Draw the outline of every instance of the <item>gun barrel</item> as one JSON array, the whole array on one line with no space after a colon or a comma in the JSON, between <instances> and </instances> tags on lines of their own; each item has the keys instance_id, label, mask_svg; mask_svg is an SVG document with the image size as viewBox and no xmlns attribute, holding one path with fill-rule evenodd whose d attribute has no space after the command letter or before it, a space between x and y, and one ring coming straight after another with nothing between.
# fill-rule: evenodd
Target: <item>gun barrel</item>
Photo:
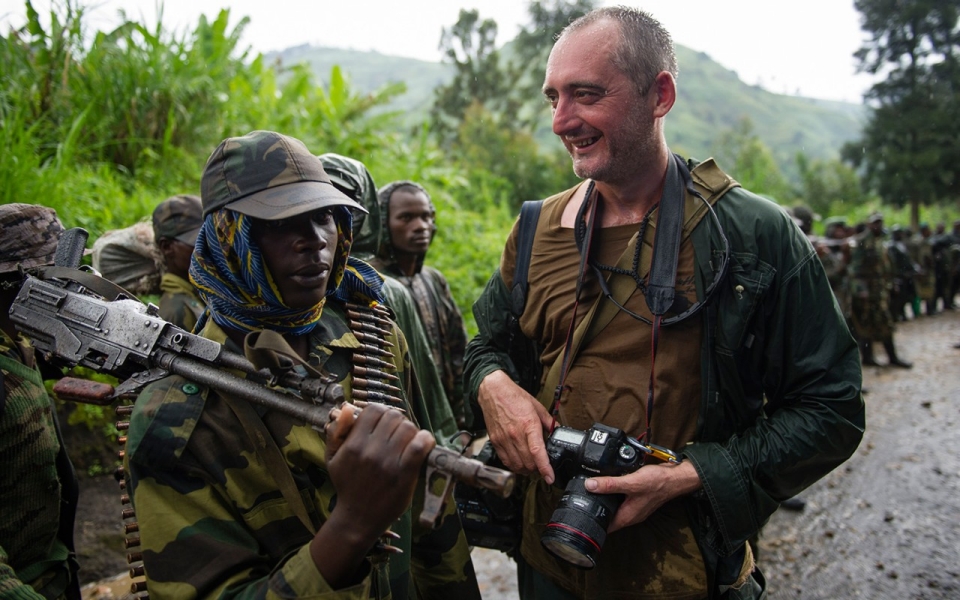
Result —
<instances>
[{"instance_id":1,"label":"gun barrel","mask_svg":"<svg viewBox=\"0 0 960 600\"><path fill-rule=\"evenodd\" d=\"M322 431L329 420L329 412L336 407L336 403L311 404L293 396L265 387L258 382L249 381L225 371L196 361L167 350L158 350L155 354L157 365L162 369L216 389L222 392L299 418ZM324 397L333 398L338 403L345 399L342 388L339 384L330 383Z\"/></svg>"}]
</instances>

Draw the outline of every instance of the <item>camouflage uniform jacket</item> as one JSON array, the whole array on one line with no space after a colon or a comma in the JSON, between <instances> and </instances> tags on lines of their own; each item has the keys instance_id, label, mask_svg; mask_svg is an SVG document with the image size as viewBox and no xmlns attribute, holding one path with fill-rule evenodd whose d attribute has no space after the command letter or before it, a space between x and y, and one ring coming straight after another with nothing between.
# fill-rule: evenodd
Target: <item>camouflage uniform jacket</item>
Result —
<instances>
[{"instance_id":1,"label":"camouflage uniform jacket","mask_svg":"<svg viewBox=\"0 0 960 600\"><path fill-rule=\"evenodd\" d=\"M33 347L10 338L5 332L0 331L0 455L3 467L0 473L0 599L38 599L57 597L80 598L76 578L70 582L72 541L60 533L62 516L72 527L76 498L62 500L63 492L75 489L75 475L64 454L59 458L61 447L51 400L45 389L41 375L33 360Z\"/></svg>"},{"instance_id":2,"label":"camouflage uniform jacket","mask_svg":"<svg viewBox=\"0 0 960 600\"><path fill-rule=\"evenodd\" d=\"M138 398L129 429L127 458L134 503L140 525L141 541L150 594L154 597L359 598L404 598L416 595L423 598L480 597L469 552L452 502L437 530L409 532L410 510L394 530L404 537L396 544L406 551L402 556L370 556L370 571L358 585L333 591L318 572L309 555L310 531L299 521L242 425L219 393L173 375L148 387ZM316 528L320 527L336 503L336 493L325 467L325 445L315 429L291 417L257 407L257 411L283 455ZM361 344L350 331L339 305L328 302L318 325L311 334L310 362L336 376L350 397L352 352ZM414 397L419 396L410 374L405 343L395 328L388 340L394 344L396 373ZM226 343L224 332L211 323L202 331L204 336ZM414 512L423 504L420 493L414 501Z\"/></svg>"},{"instance_id":3,"label":"camouflage uniform jacket","mask_svg":"<svg viewBox=\"0 0 960 600\"><path fill-rule=\"evenodd\" d=\"M191 283L178 276L171 273L164 273L160 285L162 295L159 301L159 316L165 320L178 326L187 331L192 331L199 317L203 311L204 306Z\"/></svg>"}]
</instances>

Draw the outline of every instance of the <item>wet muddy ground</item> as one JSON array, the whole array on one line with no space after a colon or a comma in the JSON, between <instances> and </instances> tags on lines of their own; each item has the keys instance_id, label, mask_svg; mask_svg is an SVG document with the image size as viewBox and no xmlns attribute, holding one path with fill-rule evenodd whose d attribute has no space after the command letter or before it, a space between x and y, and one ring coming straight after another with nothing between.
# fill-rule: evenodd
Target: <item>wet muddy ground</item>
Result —
<instances>
[{"instance_id":1,"label":"wet muddy ground","mask_svg":"<svg viewBox=\"0 0 960 600\"><path fill-rule=\"evenodd\" d=\"M801 512L778 511L765 527L760 542L760 565L769 583L769 600L802 599L960 599L960 362L960 350L952 347L960 341L960 310L898 324L896 340L901 357L914 362L913 370L872 367L864 368L868 427L860 448L848 462L800 495L807 505ZM111 476L84 479L77 533L86 598L121 598L130 585L121 574L125 571L125 552L121 544L119 491ZM518 599L513 561L495 550L474 549L474 559L484 598ZM885 358L882 348L876 347L881 362Z\"/></svg>"}]
</instances>

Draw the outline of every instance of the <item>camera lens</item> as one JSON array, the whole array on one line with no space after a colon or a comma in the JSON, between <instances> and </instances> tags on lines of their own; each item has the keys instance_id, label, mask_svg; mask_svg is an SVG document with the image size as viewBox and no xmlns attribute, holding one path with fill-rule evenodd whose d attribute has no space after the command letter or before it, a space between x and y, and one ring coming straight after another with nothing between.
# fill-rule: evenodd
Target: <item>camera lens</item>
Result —
<instances>
[{"instance_id":1,"label":"camera lens","mask_svg":"<svg viewBox=\"0 0 960 600\"><path fill-rule=\"evenodd\" d=\"M553 555L575 566L585 569L591 569L595 566L606 537L606 530L610 521L625 497L620 494L594 494L585 489L586 476L578 475L571 479L541 538L541 543Z\"/></svg>"}]
</instances>

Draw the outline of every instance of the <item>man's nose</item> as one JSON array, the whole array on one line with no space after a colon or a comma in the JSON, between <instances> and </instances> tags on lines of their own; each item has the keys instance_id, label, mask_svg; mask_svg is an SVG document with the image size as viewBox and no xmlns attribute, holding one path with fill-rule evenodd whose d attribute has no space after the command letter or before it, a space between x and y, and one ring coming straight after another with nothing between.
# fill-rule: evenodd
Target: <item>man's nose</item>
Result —
<instances>
[{"instance_id":1,"label":"man's nose","mask_svg":"<svg viewBox=\"0 0 960 600\"><path fill-rule=\"evenodd\" d=\"M552 124L552 130L555 135L562 136L571 132L579 126L579 121L575 103L569 100L560 98L553 109Z\"/></svg>"},{"instance_id":2,"label":"man's nose","mask_svg":"<svg viewBox=\"0 0 960 600\"><path fill-rule=\"evenodd\" d=\"M302 218L301 223L297 224L298 233L296 241L297 249L303 249L312 250L325 248L328 242L327 237L327 233L321 225L308 218Z\"/></svg>"}]
</instances>

